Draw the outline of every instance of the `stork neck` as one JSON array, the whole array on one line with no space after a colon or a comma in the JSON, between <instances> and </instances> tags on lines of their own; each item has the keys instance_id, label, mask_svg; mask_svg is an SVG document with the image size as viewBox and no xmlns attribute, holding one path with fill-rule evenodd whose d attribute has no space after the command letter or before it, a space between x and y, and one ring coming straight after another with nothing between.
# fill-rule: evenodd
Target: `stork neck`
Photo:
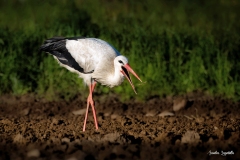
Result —
<instances>
[{"instance_id":1,"label":"stork neck","mask_svg":"<svg viewBox=\"0 0 240 160\"><path fill-rule=\"evenodd\" d=\"M120 72L119 68L115 67L115 70L113 75L109 77L110 80L109 81L111 82L111 86L115 86L119 85L123 82L124 78L124 75Z\"/></svg>"}]
</instances>

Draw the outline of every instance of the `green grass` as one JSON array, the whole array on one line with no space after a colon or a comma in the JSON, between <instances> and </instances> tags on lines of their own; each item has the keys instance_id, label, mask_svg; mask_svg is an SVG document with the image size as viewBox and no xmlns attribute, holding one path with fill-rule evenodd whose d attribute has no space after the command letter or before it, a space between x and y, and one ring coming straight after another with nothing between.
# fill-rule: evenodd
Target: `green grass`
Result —
<instances>
[{"instance_id":1,"label":"green grass","mask_svg":"<svg viewBox=\"0 0 240 160\"><path fill-rule=\"evenodd\" d=\"M135 95L127 81L120 86L113 89L98 85L96 92L100 94L117 93L124 99L137 98L143 100L155 95L163 96L184 94L195 91L203 91L215 96L223 96L227 98L239 99L240 87L240 65L239 61L240 57L240 25L239 16L240 2L227 0L217 1L192 1L188 0L162 1L154 0L143 2L130 0L126 1L109 1L105 0L77 1L56 0L46 1L35 0L15 1L0 1L0 94L8 93L18 95L32 93L50 100L62 98L68 100L80 94L85 96L88 89L83 84L82 80L76 75L59 66L52 56L37 50L45 39L56 35L67 36L83 36L100 38L109 42L123 54L127 56L132 67L145 83L141 83L133 78L139 95Z\"/></svg>"}]
</instances>

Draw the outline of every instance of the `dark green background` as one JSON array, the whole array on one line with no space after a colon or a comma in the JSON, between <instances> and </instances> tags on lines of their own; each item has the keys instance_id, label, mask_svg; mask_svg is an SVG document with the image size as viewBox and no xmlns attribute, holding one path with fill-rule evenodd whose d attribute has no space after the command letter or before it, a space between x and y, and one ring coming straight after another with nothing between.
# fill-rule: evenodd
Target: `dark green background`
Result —
<instances>
[{"instance_id":1,"label":"dark green background","mask_svg":"<svg viewBox=\"0 0 240 160\"><path fill-rule=\"evenodd\" d=\"M100 94L117 93L122 99L137 98L143 100L155 95L163 96L185 94L190 92L199 91L216 96L223 96L229 98L239 99L240 83L240 66L239 62L240 56L240 0L165 0L138 1L128 0L95 0L85 1L53 0L49 1L31 0L1 0L0 6L0 94L8 94L21 95L31 93L50 100L63 98L68 100L78 95L87 95L88 90L76 75L59 66L53 58L47 54L39 52L38 49L45 39L55 36L77 36L96 37L107 41L117 48L121 53L129 58L129 63L145 83L140 84L135 78L134 80L138 93L137 97L127 82L118 87L111 89L98 85L96 92Z\"/></svg>"}]
</instances>

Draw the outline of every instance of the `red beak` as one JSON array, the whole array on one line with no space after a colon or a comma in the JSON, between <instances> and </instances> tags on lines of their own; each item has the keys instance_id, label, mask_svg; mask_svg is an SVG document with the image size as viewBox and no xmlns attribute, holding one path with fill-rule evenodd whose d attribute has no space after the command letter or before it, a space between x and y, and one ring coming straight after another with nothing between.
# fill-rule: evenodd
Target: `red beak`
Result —
<instances>
[{"instance_id":1,"label":"red beak","mask_svg":"<svg viewBox=\"0 0 240 160\"><path fill-rule=\"evenodd\" d=\"M129 73L130 71L139 81L143 82L142 81L139 77L133 70L130 66L131 65L127 64L123 66L121 71L122 73L127 79L131 85L135 93L137 94L137 93L131 79Z\"/></svg>"}]
</instances>

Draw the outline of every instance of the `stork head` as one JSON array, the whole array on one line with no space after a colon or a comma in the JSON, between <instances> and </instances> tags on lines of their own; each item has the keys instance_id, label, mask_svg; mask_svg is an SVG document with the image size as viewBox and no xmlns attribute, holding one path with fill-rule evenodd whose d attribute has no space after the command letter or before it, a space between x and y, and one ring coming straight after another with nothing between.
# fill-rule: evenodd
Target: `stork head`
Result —
<instances>
[{"instance_id":1,"label":"stork head","mask_svg":"<svg viewBox=\"0 0 240 160\"><path fill-rule=\"evenodd\" d=\"M135 93L136 93L136 92L135 88L133 84L130 76L129 73L130 71L139 81L143 82L142 81L139 77L130 66L128 63L128 59L124 56L120 55L121 56L117 56L114 60L115 67L119 68L119 69L121 73L122 74L126 77L133 89Z\"/></svg>"}]
</instances>

